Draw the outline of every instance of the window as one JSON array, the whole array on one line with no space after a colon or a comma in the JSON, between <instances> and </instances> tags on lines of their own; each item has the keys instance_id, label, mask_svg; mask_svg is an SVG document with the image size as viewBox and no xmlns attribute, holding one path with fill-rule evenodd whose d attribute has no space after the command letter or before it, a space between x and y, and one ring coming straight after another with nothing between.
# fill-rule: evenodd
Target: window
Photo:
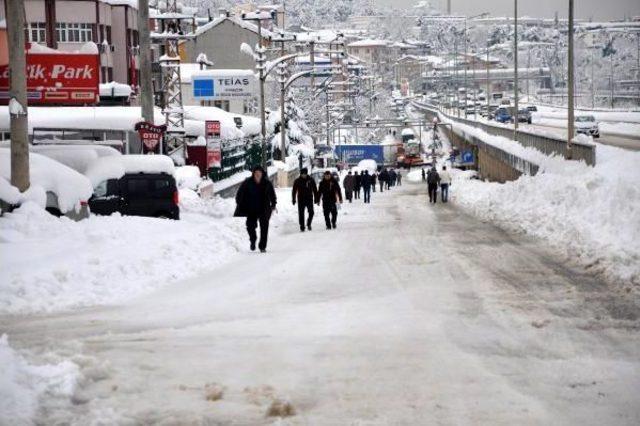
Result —
<instances>
[{"instance_id":1,"label":"window","mask_svg":"<svg viewBox=\"0 0 640 426\"><path fill-rule=\"evenodd\" d=\"M27 35L28 41L38 43L46 43L46 26L44 22L33 22L26 24Z\"/></svg>"},{"instance_id":2,"label":"window","mask_svg":"<svg viewBox=\"0 0 640 426\"><path fill-rule=\"evenodd\" d=\"M224 110L228 112L230 111L230 101L228 100L215 100L213 106Z\"/></svg>"},{"instance_id":3,"label":"window","mask_svg":"<svg viewBox=\"0 0 640 426\"><path fill-rule=\"evenodd\" d=\"M56 26L57 41L62 42L82 43L86 42L93 41L92 25L89 23L57 23Z\"/></svg>"},{"instance_id":4,"label":"window","mask_svg":"<svg viewBox=\"0 0 640 426\"><path fill-rule=\"evenodd\" d=\"M128 179L127 182L127 193L130 195L137 195L144 196L148 195L149 187L148 180L144 179Z\"/></svg>"},{"instance_id":5,"label":"window","mask_svg":"<svg viewBox=\"0 0 640 426\"><path fill-rule=\"evenodd\" d=\"M107 194L107 181L102 181L101 183L97 185L94 189L94 193L93 195L97 198L101 197L105 197Z\"/></svg>"}]
</instances>

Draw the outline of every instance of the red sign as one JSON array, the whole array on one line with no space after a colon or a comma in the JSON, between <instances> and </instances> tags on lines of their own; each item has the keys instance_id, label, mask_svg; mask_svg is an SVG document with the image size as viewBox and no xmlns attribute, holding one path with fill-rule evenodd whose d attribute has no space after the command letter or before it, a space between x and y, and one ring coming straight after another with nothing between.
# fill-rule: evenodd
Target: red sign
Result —
<instances>
[{"instance_id":1,"label":"red sign","mask_svg":"<svg viewBox=\"0 0 640 426\"><path fill-rule=\"evenodd\" d=\"M99 91L99 55L82 53L27 53L26 57L27 65L27 96L29 105L55 104L60 105L75 105L94 104L98 101ZM0 65L0 104L7 104L9 99L9 65Z\"/></svg>"},{"instance_id":2,"label":"red sign","mask_svg":"<svg viewBox=\"0 0 640 426\"><path fill-rule=\"evenodd\" d=\"M207 120L205 123L205 128L207 136L220 137L221 132L221 128L220 121L214 120Z\"/></svg>"},{"instance_id":3,"label":"red sign","mask_svg":"<svg viewBox=\"0 0 640 426\"><path fill-rule=\"evenodd\" d=\"M138 134L143 146L143 153L148 154L153 154L160 153L158 149L163 136L166 129L166 125L157 126L148 122L140 122L135 125L135 130L138 131Z\"/></svg>"}]
</instances>

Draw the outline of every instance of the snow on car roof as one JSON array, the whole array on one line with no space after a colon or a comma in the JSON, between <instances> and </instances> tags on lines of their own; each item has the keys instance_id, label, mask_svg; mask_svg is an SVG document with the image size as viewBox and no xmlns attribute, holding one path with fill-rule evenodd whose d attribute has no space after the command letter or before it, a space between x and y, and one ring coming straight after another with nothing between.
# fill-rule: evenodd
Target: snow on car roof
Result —
<instances>
[{"instance_id":1,"label":"snow on car roof","mask_svg":"<svg viewBox=\"0 0 640 426\"><path fill-rule=\"evenodd\" d=\"M38 186L44 189L44 191L55 193L58 199L58 206L61 212L65 213L80 207L80 202L88 200L92 196L93 189L89 181L86 177L72 169L52 159L36 153L30 153L29 157L30 177L30 182L32 187ZM0 148L0 175L10 181L10 172L11 154L10 149L4 148Z\"/></svg>"},{"instance_id":2,"label":"snow on car roof","mask_svg":"<svg viewBox=\"0 0 640 426\"><path fill-rule=\"evenodd\" d=\"M119 178L126 174L135 173L165 173L173 176L175 172L175 168L173 162L170 157L162 155L124 155L120 156L112 156L99 158L92 162L85 174L89 179L94 187L106 180Z\"/></svg>"},{"instance_id":3,"label":"snow on car roof","mask_svg":"<svg viewBox=\"0 0 640 426\"><path fill-rule=\"evenodd\" d=\"M115 149L110 147L97 145L63 145L53 144L51 145L30 145L30 151L38 153L55 160L75 170L80 173L85 173L92 162L101 157L114 156L119 156L122 154Z\"/></svg>"}]
</instances>

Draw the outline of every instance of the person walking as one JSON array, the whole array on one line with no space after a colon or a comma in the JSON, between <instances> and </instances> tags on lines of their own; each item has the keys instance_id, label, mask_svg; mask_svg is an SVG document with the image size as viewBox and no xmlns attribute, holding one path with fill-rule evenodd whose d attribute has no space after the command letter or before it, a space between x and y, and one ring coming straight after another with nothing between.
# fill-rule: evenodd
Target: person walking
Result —
<instances>
[{"instance_id":1,"label":"person walking","mask_svg":"<svg viewBox=\"0 0 640 426\"><path fill-rule=\"evenodd\" d=\"M314 202L317 197L317 187L313 178L308 175L308 169L303 167L300 171L300 175L294 182L292 190L292 202L294 206L298 202L298 214L300 229L301 233L305 231L305 208L308 213L306 224L306 228L312 231L312 222L314 215Z\"/></svg>"},{"instance_id":2,"label":"person walking","mask_svg":"<svg viewBox=\"0 0 640 426\"><path fill-rule=\"evenodd\" d=\"M448 203L448 196L449 188L452 182L452 178L450 174L447 170L446 166L443 166L443 168L439 175L440 179L441 197L443 203Z\"/></svg>"},{"instance_id":3,"label":"person walking","mask_svg":"<svg viewBox=\"0 0 640 426\"><path fill-rule=\"evenodd\" d=\"M386 180L387 191L388 190L392 189L391 188L395 183L395 171L392 169L390 169L389 173L388 171L388 176Z\"/></svg>"},{"instance_id":4,"label":"person walking","mask_svg":"<svg viewBox=\"0 0 640 426\"><path fill-rule=\"evenodd\" d=\"M437 203L437 190L440 179L438 172L437 173L436 169L434 165L427 174L427 180L429 197L430 203Z\"/></svg>"},{"instance_id":5,"label":"person walking","mask_svg":"<svg viewBox=\"0 0 640 426\"><path fill-rule=\"evenodd\" d=\"M374 171L371 175L371 180L372 188L373 192L376 192L377 178L378 175L376 171Z\"/></svg>"},{"instance_id":6,"label":"person walking","mask_svg":"<svg viewBox=\"0 0 640 426\"><path fill-rule=\"evenodd\" d=\"M355 179L351 171L349 171L347 175L344 179L343 183L345 194L346 199L351 203L353 198L353 192L355 184Z\"/></svg>"},{"instance_id":7,"label":"person walking","mask_svg":"<svg viewBox=\"0 0 640 426\"><path fill-rule=\"evenodd\" d=\"M322 201L326 227L328 229L336 229L337 213L337 202L341 204L343 200L340 186L338 181L333 177L329 171L325 171L323 178L319 185L318 192L318 197L316 200L316 204L320 205L320 201Z\"/></svg>"},{"instance_id":8,"label":"person walking","mask_svg":"<svg viewBox=\"0 0 640 426\"><path fill-rule=\"evenodd\" d=\"M383 168L378 177L380 189L380 192L383 192L384 188L387 184L386 182L388 179L388 173L386 169L387 168Z\"/></svg>"},{"instance_id":9,"label":"person walking","mask_svg":"<svg viewBox=\"0 0 640 426\"><path fill-rule=\"evenodd\" d=\"M422 180L423 182L426 181L426 175L425 170L423 167L421 171Z\"/></svg>"},{"instance_id":10,"label":"person walking","mask_svg":"<svg viewBox=\"0 0 640 426\"><path fill-rule=\"evenodd\" d=\"M366 170L365 170L362 176L362 186L364 199L364 203L370 203L371 191L372 182L372 178L368 171Z\"/></svg>"},{"instance_id":11,"label":"person walking","mask_svg":"<svg viewBox=\"0 0 640 426\"><path fill-rule=\"evenodd\" d=\"M246 227L250 241L250 250L255 251L257 238L256 231L259 222L260 228L260 238L258 243L258 247L261 252L266 252L268 235L269 221L272 213L276 208L277 200L273 185L267 177L264 169L260 166L255 166L252 170L252 175L243 181L236 194L236 208L234 214L235 217L246 217Z\"/></svg>"},{"instance_id":12,"label":"person walking","mask_svg":"<svg viewBox=\"0 0 640 426\"><path fill-rule=\"evenodd\" d=\"M396 178L396 181L398 186L402 186L402 175L401 170L398 170Z\"/></svg>"},{"instance_id":13,"label":"person walking","mask_svg":"<svg viewBox=\"0 0 640 426\"><path fill-rule=\"evenodd\" d=\"M362 178L360 174L356 171L354 177L354 182L355 180L354 187L354 191L355 199L360 199L360 192L362 184Z\"/></svg>"}]
</instances>

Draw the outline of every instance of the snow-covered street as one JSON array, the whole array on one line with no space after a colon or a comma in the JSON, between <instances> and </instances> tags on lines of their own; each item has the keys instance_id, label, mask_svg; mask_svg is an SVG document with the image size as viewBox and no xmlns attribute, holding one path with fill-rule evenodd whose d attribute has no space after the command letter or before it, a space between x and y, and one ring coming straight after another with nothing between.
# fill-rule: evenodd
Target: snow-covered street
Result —
<instances>
[{"instance_id":1,"label":"snow-covered street","mask_svg":"<svg viewBox=\"0 0 640 426\"><path fill-rule=\"evenodd\" d=\"M196 277L178 280L123 304L59 314L0 317L0 332L8 335L11 351L19 351L30 364L59 364L76 385L66 392L42 392L41 407L34 415L38 423L89 424L248 424L376 425L405 424L634 425L640 423L640 407L636 401L640 386L640 307L633 293L611 291L610 286L567 264L538 240L509 233L469 215L454 203L428 205L424 184L408 183L387 193L373 193L370 206L357 202L343 206L336 231L325 231L319 210L313 232L300 233L292 213L271 238L268 254L255 254L243 249L227 263L202 272ZM275 401L290 402L296 415L284 418L266 416ZM13 386L27 386L19 375Z\"/></svg>"}]
</instances>

